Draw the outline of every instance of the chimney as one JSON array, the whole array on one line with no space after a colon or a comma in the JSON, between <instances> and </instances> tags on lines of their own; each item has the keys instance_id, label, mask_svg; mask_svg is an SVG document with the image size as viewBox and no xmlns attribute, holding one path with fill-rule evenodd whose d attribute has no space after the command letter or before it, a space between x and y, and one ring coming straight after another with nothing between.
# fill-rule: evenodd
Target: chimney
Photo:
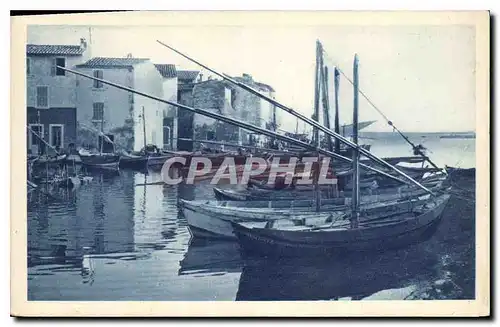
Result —
<instances>
[{"instance_id":1,"label":"chimney","mask_svg":"<svg viewBox=\"0 0 500 327\"><path fill-rule=\"evenodd\" d=\"M80 45L81 49L86 50L87 48L87 42L85 38L80 38Z\"/></svg>"},{"instance_id":2,"label":"chimney","mask_svg":"<svg viewBox=\"0 0 500 327\"><path fill-rule=\"evenodd\" d=\"M128 53L126 56L126 58L133 58L132 53Z\"/></svg>"},{"instance_id":3,"label":"chimney","mask_svg":"<svg viewBox=\"0 0 500 327\"><path fill-rule=\"evenodd\" d=\"M242 75L243 79L247 81L251 81L253 80L251 75L249 74L243 73Z\"/></svg>"},{"instance_id":4,"label":"chimney","mask_svg":"<svg viewBox=\"0 0 500 327\"><path fill-rule=\"evenodd\" d=\"M203 74L204 73L200 72L198 78L198 82L202 82L203 80Z\"/></svg>"}]
</instances>

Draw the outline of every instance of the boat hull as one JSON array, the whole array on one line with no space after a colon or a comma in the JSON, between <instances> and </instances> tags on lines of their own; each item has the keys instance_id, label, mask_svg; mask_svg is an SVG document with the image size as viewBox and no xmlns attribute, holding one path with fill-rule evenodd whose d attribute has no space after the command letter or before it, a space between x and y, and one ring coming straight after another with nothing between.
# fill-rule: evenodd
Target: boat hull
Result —
<instances>
[{"instance_id":1,"label":"boat hull","mask_svg":"<svg viewBox=\"0 0 500 327\"><path fill-rule=\"evenodd\" d=\"M236 223L232 223L234 233L237 237L243 255L247 256L282 257L327 256L341 256L351 252L379 252L391 249L403 247L426 240L434 234L441 220L442 213L448 201L444 200L438 207L415 218L404 221L398 225L367 229L361 228L353 230L347 230L332 232L299 232L265 229L251 229Z\"/></svg>"},{"instance_id":2,"label":"boat hull","mask_svg":"<svg viewBox=\"0 0 500 327\"><path fill-rule=\"evenodd\" d=\"M233 232L233 228L230 221L228 221L212 217L189 206L183 206L182 208L184 217L185 217L188 223L189 229L192 237L198 238L236 240L236 236Z\"/></svg>"},{"instance_id":3,"label":"boat hull","mask_svg":"<svg viewBox=\"0 0 500 327\"><path fill-rule=\"evenodd\" d=\"M119 167L121 168L138 169L143 169L147 167L147 164L148 158L144 156L122 156L120 159Z\"/></svg>"},{"instance_id":4,"label":"boat hull","mask_svg":"<svg viewBox=\"0 0 500 327\"><path fill-rule=\"evenodd\" d=\"M167 155L163 155L159 156L149 156L147 160L147 166L150 167L161 167L168 159L172 157L173 156Z\"/></svg>"},{"instance_id":5,"label":"boat hull","mask_svg":"<svg viewBox=\"0 0 500 327\"><path fill-rule=\"evenodd\" d=\"M82 165L88 168L94 169L113 170L118 170L119 168L120 156L116 155L91 155L85 156L81 155Z\"/></svg>"},{"instance_id":6,"label":"boat hull","mask_svg":"<svg viewBox=\"0 0 500 327\"><path fill-rule=\"evenodd\" d=\"M233 229L232 222L265 222L272 221L280 217L284 219L292 219L296 221L302 219L322 221L327 220L327 216L335 215L345 211L346 199L337 199L325 200L320 212L311 214L314 209L314 202L300 201L295 202L283 201L274 207L262 207L254 206L255 202L250 202L248 207L217 207L210 203L203 205L195 202L183 200L181 202L181 209L191 231L192 236L198 238L221 239L237 239ZM367 196L362 198L362 202L366 205L366 209L372 213L389 208L384 206L381 207L376 203L393 201L398 201L397 195L383 197L375 196ZM424 195L423 192L414 192L410 197L417 199L420 196ZM393 202L392 207L399 207L398 202ZM285 208L286 202L290 204ZM269 206L273 203L269 201Z\"/></svg>"}]
</instances>

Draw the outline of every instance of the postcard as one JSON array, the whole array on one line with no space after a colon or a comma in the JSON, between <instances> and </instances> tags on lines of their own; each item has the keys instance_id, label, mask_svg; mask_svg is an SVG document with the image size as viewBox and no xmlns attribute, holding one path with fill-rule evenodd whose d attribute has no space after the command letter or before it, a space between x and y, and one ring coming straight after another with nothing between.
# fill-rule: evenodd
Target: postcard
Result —
<instances>
[{"instance_id":1,"label":"postcard","mask_svg":"<svg viewBox=\"0 0 500 327\"><path fill-rule=\"evenodd\" d=\"M436 12L232 11L134 12L24 16L11 17L11 127L12 160L11 183L11 315L25 317L134 317L283 317L486 316L490 315L489 52L489 12Z\"/></svg>"}]
</instances>

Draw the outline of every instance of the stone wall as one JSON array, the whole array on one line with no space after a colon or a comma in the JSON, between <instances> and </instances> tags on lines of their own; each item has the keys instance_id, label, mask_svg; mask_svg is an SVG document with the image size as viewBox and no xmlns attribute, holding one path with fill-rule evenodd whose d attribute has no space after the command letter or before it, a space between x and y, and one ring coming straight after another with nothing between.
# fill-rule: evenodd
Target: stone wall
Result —
<instances>
[{"instance_id":1,"label":"stone wall","mask_svg":"<svg viewBox=\"0 0 500 327\"><path fill-rule=\"evenodd\" d=\"M261 116L261 101L257 96L253 95L246 91L227 82L219 80L210 80L196 84L193 90L193 106L197 108L203 109L255 125L260 126ZM200 115L195 115L194 123L195 139L203 140L210 139L222 142L245 144L249 144L249 134L245 131L240 131L238 127L230 124L220 122L218 123L213 119ZM253 87L257 88L257 86L250 77L240 80Z\"/></svg>"}]
</instances>

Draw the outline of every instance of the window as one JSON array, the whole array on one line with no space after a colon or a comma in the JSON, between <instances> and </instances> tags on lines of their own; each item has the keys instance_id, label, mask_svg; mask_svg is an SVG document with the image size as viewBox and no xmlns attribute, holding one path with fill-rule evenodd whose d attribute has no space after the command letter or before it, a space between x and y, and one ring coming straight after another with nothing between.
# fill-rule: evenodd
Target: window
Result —
<instances>
[{"instance_id":1,"label":"window","mask_svg":"<svg viewBox=\"0 0 500 327\"><path fill-rule=\"evenodd\" d=\"M64 130L64 125L60 124L50 124L49 127L49 136L50 144L54 147L56 147L63 148Z\"/></svg>"},{"instance_id":2,"label":"window","mask_svg":"<svg viewBox=\"0 0 500 327\"><path fill-rule=\"evenodd\" d=\"M62 67L66 67L65 62L65 58L63 57L59 57L61 58L55 58L55 66L56 64L55 71L55 75L58 76L65 76L65 72L63 69L57 68L57 66Z\"/></svg>"},{"instance_id":3,"label":"window","mask_svg":"<svg viewBox=\"0 0 500 327\"><path fill-rule=\"evenodd\" d=\"M93 103L93 115L92 120L97 121L102 121L104 118L104 103L100 102L96 102L98 103Z\"/></svg>"},{"instance_id":4,"label":"window","mask_svg":"<svg viewBox=\"0 0 500 327\"><path fill-rule=\"evenodd\" d=\"M28 76L31 75L31 62L30 58L26 58L26 73Z\"/></svg>"},{"instance_id":5,"label":"window","mask_svg":"<svg viewBox=\"0 0 500 327\"><path fill-rule=\"evenodd\" d=\"M103 71L101 70L94 70L93 72L93 76L96 78L103 79ZM103 87L103 83L99 81L94 80L93 87L96 88L101 88Z\"/></svg>"},{"instance_id":6,"label":"window","mask_svg":"<svg viewBox=\"0 0 500 327\"><path fill-rule=\"evenodd\" d=\"M43 137L44 129L44 128L42 124L29 124L29 129L34 132L29 132L29 147L33 154L39 154L41 149L40 145L44 143L38 138Z\"/></svg>"},{"instance_id":7,"label":"window","mask_svg":"<svg viewBox=\"0 0 500 327\"><path fill-rule=\"evenodd\" d=\"M207 131L206 141L207 140L215 140L215 132L213 131Z\"/></svg>"},{"instance_id":8,"label":"window","mask_svg":"<svg viewBox=\"0 0 500 327\"><path fill-rule=\"evenodd\" d=\"M225 98L228 103L231 103L232 94L232 90L228 88L225 88Z\"/></svg>"},{"instance_id":9,"label":"window","mask_svg":"<svg viewBox=\"0 0 500 327\"><path fill-rule=\"evenodd\" d=\"M48 86L37 86L36 91L36 107L39 108L47 108L49 107L48 94L49 96Z\"/></svg>"}]
</instances>

